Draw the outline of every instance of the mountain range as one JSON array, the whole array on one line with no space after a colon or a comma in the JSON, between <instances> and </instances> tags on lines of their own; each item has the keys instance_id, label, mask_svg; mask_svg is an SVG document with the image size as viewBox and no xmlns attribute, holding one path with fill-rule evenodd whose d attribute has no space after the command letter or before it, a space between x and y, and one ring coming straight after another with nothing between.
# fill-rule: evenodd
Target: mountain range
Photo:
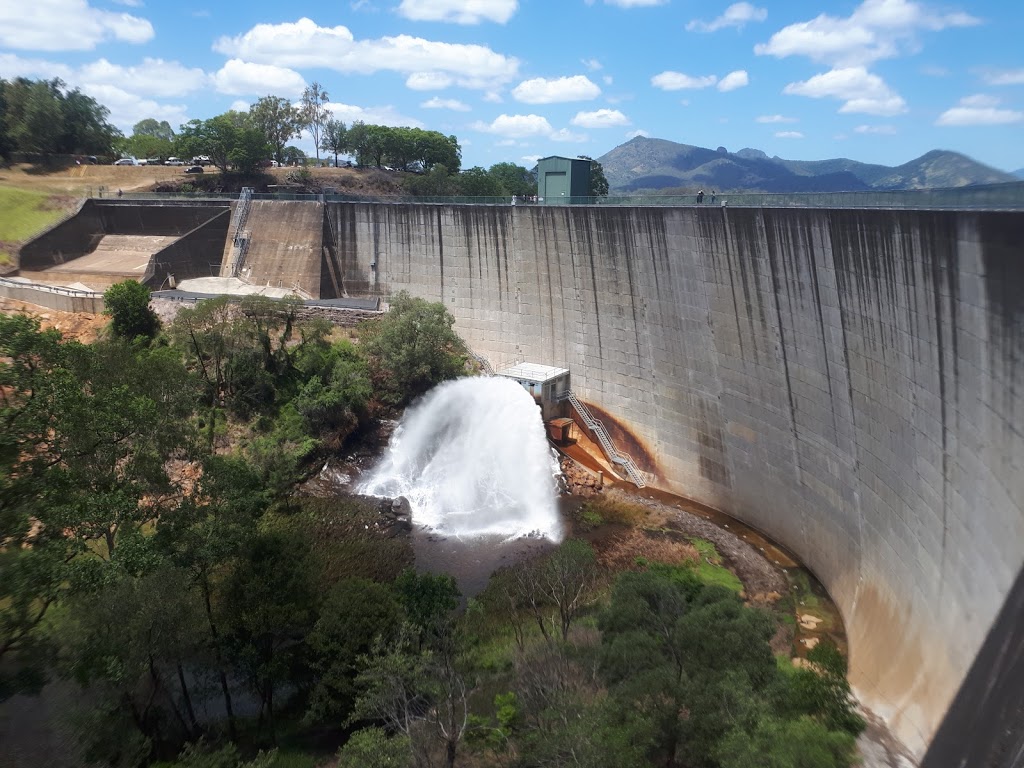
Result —
<instances>
[{"instance_id":1,"label":"mountain range","mask_svg":"<svg viewBox=\"0 0 1024 768\"><path fill-rule=\"evenodd\" d=\"M762 150L747 148L731 153L723 147L712 149L646 137L636 137L598 158L604 169L611 191L620 193L678 188L705 187L722 191L799 192L819 192L941 188L1020 181L1018 176L986 166L964 155L951 151L935 150L905 164L894 167L864 163L843 158L815 161L790 160L769 156Z\"/></svg>"}]
</instances>

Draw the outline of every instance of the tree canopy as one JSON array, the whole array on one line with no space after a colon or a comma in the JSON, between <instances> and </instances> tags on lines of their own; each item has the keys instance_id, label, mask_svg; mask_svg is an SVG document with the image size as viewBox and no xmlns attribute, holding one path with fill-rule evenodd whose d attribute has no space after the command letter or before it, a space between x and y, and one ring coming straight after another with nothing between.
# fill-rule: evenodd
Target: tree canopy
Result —
<instances>
[{"instance_id":1,"label":"tree canopy","mask_svg":"<svg viewBox=\"0 0 1024 768\"><path fill-rule=\"evenodd\" d=\"M302 116L299 109L293 106L289 100L281 97L268 95L259 99L250 106L249 113L252 126L262 133L267 143L272 149L274 158L280 162L284 162L284 149L290 140L299 136L302 128Z\"/></svg>"},{"instance_id":2,"label":"tree canopy","mask_svg":"<svg viewBox=\"0 0 1024 768\"><path fill-rule=\"evenodd\" d=\"M106 154L111 152L114 142L121 134L108 120L110 110L77 89L69 89L62 80L31 80L19 77L9 81L0 78L0 154L6 155L13 151L44 154Z\"/></svg>"},{"instance_id":3,"label":"tree canopy","mask_svg":"<svg viewBox=\"0 0 1024 768\"><path fill-rule=\"evenodd\" d=\"M240 173L252 173L270 153L270 146L264 133L253 125L248 114L231 111L207 120L194 119L181 126L175 145L181 156L207 155L222 172L227 172L230 166Z\"/></svg>"}]
</instances>

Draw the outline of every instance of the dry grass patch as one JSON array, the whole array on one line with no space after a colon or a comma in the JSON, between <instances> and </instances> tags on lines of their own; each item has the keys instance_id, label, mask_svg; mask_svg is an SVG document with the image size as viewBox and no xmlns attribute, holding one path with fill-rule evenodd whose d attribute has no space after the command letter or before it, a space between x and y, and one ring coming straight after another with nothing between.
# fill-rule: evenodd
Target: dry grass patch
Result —
<instances>
[{"instance_id":1,"label":"dry grass patch","mask_svg":"<svg viewBox=\"0 0 1024 768\"><path fill-rule=\"evenodd\" d=\"M598 552L598 562L602 567L615 572L635 570L641 570L645 564L654 562L677 566L687 563L696 563L700 557L696 548L688 542L659 532L652 532L636 529L632 529L616 536Z\"/></svg>"}]
</instances>

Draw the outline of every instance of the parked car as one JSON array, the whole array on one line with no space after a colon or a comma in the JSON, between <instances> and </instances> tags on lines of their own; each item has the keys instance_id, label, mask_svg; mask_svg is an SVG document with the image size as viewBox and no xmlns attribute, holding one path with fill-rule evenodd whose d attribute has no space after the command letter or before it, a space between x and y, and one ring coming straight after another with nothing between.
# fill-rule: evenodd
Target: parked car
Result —
<instances>
[{"instance_id":1,"label":"parked car","mask_svg":"<svg viewBox=\"0 0 1024 768\"><path fill-rule=\"evenodd\" d=\"M134 166L138 165L137 161L132 158L123 158L112 163L117 166Z\"/></svg>"},{"instance_id":2,"label":"parked car","mask_svg":"<svg viewBox=\"0 0 1024 768\"><path fill-rule=\"evenodd\" d=\"M194 165L185 169L183 173L190 174L200 174L204 173L203 167L198 165Z\"/></svg>"},{"instance_id":3,"label":"parked car","mask_svg":"<svg viewBox=\"0 0 1024 768\"><path fill-rule=\"evenodd\" d=\"M170 157L165 163L166 166L181 166L185 165L184 161L176 157Z\"/></svg>"}]
</instances>

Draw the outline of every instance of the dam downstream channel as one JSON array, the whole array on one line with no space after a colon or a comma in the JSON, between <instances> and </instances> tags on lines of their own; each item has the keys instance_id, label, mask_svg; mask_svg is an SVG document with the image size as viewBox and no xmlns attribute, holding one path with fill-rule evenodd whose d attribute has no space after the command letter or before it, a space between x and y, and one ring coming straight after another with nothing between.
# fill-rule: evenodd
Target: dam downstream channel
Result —
<instances>
[{"instance_id":1,"label":"dam downstream channel","mask_svg":"<svg viewBox=\"0 0 1024 768\"><path fill-rule=\"evenodd\" d=\"M400 290L446 304L469 347L497 370L524 360L569 369L574 392L603 420L640 467L649 486L725 511L793 551L825 585L842 613L850 642L850 678L858 695L920 758L964 680L1024 562L1024 268L1024 211L441 205L393 203L297 202L318 228L272 244L263 283L279 266L325 299L341 285L349 296L384 298ZM228 226L222 203L211 203L205 224L190 209L101 202L29 243L21 252L21 269L42 270L56 253L69 263L101 235L187 233L152 260L154 287L168 274L198 276L219 260Z\"/></svg>"}]
</instances>

